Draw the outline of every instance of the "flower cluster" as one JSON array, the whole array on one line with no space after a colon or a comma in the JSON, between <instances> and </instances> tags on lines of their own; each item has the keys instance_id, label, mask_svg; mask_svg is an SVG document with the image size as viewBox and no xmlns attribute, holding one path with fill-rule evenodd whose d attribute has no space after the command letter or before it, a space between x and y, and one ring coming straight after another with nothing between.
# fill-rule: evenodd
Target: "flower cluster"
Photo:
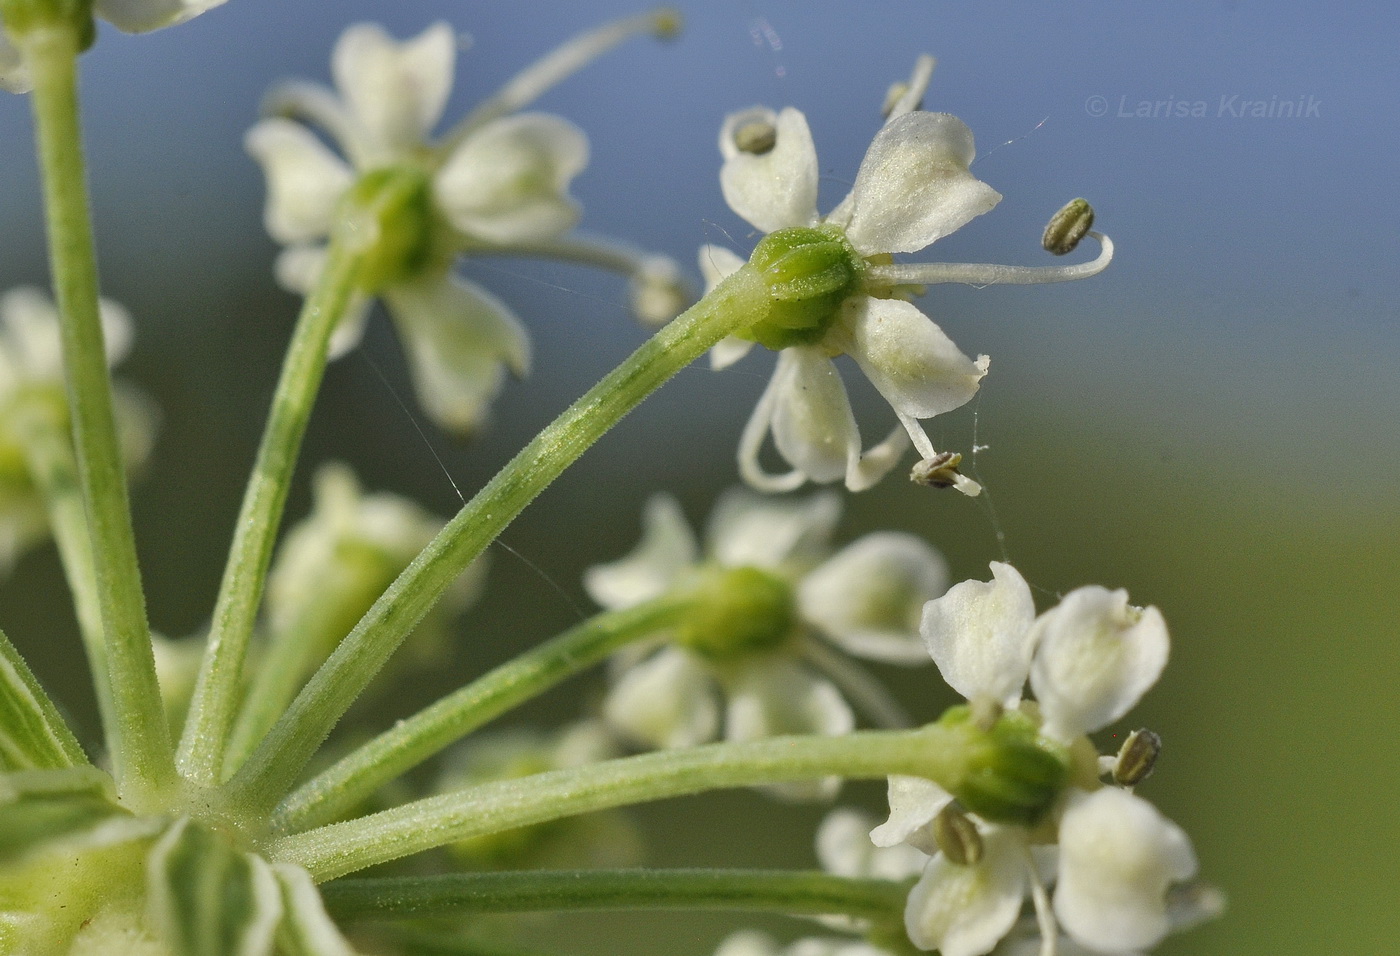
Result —
<instances>
[{"instance_id":1,"label":"flower cluster","mask_svg":"<svg viewBox=\"0 0 1400 956\"><path fill-rule=\"evenodd\" d=\"M1054 941L1061 929L1074 943L1094 952L1122 954L1154 947L1173 926L1168 889L1196 875L1196 858L1186 834L1130 789L1149 772L1156 753L1153 737L1140 737L1117 758L1096 759L1086 736L1125 716L1158 677L1168 657L1168 633L1158 609L1130 606L1126 592L1088 586L1067 594L1057 606L1037 617L1028 585L1011 565L993 562L991 582L964 581L925 607L920 631L945 681L968 699L975 715L1018 709L1041 721L1041 733L1069 749L1076 767L1074 784L1051 819L1032 829L983 821L962 812L949 794L930 781L909 777L889 779L890 818L870 834L877 846L913 845L932 856L908 900L905 925L915 945L951 956L974 956L991 951L1017 924L1028 892L1035 903L1040 936ZM1112 772L1124 788L1100 786L1099 772ZM1045 904L1045 882L1054 882L1053 916ZM1020 700L1028 678L1037 703ZM1215 905L1201 897L1197 909Z\"/></svg>"},{"instance_id":2,"label":"flower cluster","mask_svg":"<svg viewBox=\"0 0 1400 956\"><path fill-rule=\"evenodd\" d=\"M653 497L646 510L644 539L627 558L590 569L584 581L590 596L607 609L628 607L671 592L696 595L696 610L658 645L623 652L604 709L608 720L634 742L656 747L689 746L717 738L742 740L788 733L841 734L853 728L855 720L847 694L882 722L898 722L882 689L832 646L857 657L905 665L926 661L916 633L920 607L946 587L946 567L941 557L917 537L897 532L872 533L832 555L828 542L840 513L838 498L828 493L801 500L767 498L739 489L724 496L713 509L704 556L677 503L669 497Z\"/></svg>"},{"instance_id":3,"label":"flower cluster","mask_svg":"<svg viewBox=\"0 0 1400 956\"><path fill-rule=\"evenodd\" d=\"M890 105L887 120L867 150L849 194L825 217L817 212L819 164L806 117L796 109L751 108L728 116L720 132L721 186L730 208L767 236L750 261L774 279L775 308L766 320L720 343L712 352L712 366L722 369L744 357L756 342L779 352L776 370L742 434L738 456L741 475L754 487L768 491L789 491L809 480L820 484L840 480L853 492L869 488L892 470L911 440L924 462L945 464L919 423L969 402L988 369L989 357L969 358L909 300L931 282L1054 282L1097 274L1111 259L1111 244L1094 264L1041 269L988 265L895 265L893 255L920 251L995 206L1002 196L968 172L975 153L971 131L956 116L918 109L934 65L926 56ZM849 354L891 406L900 424L884 440L864 451L850 402L832 359ZM712 244L700 250L700 267L710 287L745 265L740 256ZM777 476L764 471L758 457L768 434L792 470ZM951 467L938 480L971 495L981 488Z\"/></svg>"},{"instance_id":4,"label":"flower cluster","mask_svg":"<svg viewBox=\"0 0 1400 956\"><path fill-rule=\"evenodd\" d=\"M530 367L530 343L523 324L498 297L453 272L458 255L489 254L540 256L607 266L629 274L638 316L652 323L669 317L685 303L684 285L669 260L598 240L564 237L580 219L580 207L567 190L588 162L588 141L578 126L558 116L521 110L553 85L639 29L667 35L676 28L672 15L650 14L618 22L579 37L519 74L435 142L428 138L442 117L454 76L458 38L447 24L438 22L413 39L397 42L372 23L353 26L342 35L331 57L336 92L308 83L288 83L268 97L269 116L249 130L245 146L263 166L269 184L264 223L272 237L287 245L276 266L278 280L290 290L309 295L324 270L327 238L343 200L359 185L393 174L415 184L391 231L397 255L366 280L331 342L332 357L342 355L361 341L373 295L383 298L401 336L420 403L437 425L462 434L478 428L503 384L505 369L524 376ZM329 149L312 129L316 127L340 148L343 158Z\"/></svg>"}]
</instances>

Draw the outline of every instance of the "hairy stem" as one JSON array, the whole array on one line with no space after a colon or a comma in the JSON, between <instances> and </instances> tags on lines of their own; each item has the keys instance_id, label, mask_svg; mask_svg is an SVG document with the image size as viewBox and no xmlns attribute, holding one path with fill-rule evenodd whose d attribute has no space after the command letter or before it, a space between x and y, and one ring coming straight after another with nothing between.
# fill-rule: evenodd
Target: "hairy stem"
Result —
<instances>
[{"instance_id":1,"label":"hairy stem","mask_svg":"<svg viewBox=\"0 0 1400 956\"><path fill-rule=\"evenodd\" d=\"M300 447L326 366L331 335L350 304L361 257L334 237L316 290L305 300L288 348L257 457L245 492L212 621L208 643L181 740L178 764L182 773L196 782L211 786L220 780L226 746L237 709L244 662Z\"/></svg>"},{"instance_id":2,"label":"hairy stem","mask_svg":"<svg viewBox=\"0 0 1400 956\"><path fill-rule=\"evenodd\" d=\"M599 661L620 648L643 639L676 622L693 603L687 598L663 598L624 610L602 613L549 641L496 668L362 746L290 795L277 809L273 827L280 832L299 832L334 820L385 783L410 770L485 723Z\"/></svg>"},{"instance_id":3,"label":"hairy stem","mask_svg":"<svg viewBox=\"0 0 1400 956\"><path fill-rule=\"evenodd\" d=\"M460 840L593 811L717 789L817 779L829 776L870 779L899 774L925 777L956 791L967 770L975 745L965 729L933 725L912 731L865 731L837 737L793 736L650 753L472 787L271 842L264 850L269 859L305 866L317 880L331 879L372 865Z\"/></svg>"},{"instance_id":4,"label":"hairy stem","mask_svg":"<svg viewBox=\"0 0 1400 956\"><path fill-rule=\"evenodd\" d=\"M848 878L820 872L710 869L596 870L465 873L440 876L336 880L320 888L329 913L338 919L361 920L506 912L641 909L652 910L704 909L773 912L791 915L839 914L857 918L886 921L900 919L908 889L907 882Z\"/></svg>"},{"instance_id":5,"label":"hairy stem","mask_svg":"<svg viewBox=\"0 0 1400 956\"><path fill-rule=\"evenodd\" d=\"M332 728L402 641L455 578L542 491L600 437L649 394L725 336L760 319L768 312L768 288L756 271L743 269L726 279L707 296L660 331L543 430L476 494L383 594L310 681L228 786L228 796L234 803L254 813L270 810L286 793Z\"/></svg>"},{"instance_id":6,"label":"hairy stem","mask_svg":"<svg viewBox=\"0 0 1400 956\"><path fill-rule=\"evenodd\" d=\"M19 42L35 86L31 95L42 177L52 276L61 322L63 354L76 457L89 526L97 593L103 621L114 727L108 736L117 742L111 755L122 796L138 807L153 800L175 782L173 751L156 677L107 368L98 303L98 280L81 139L77 67L78 38L72 26L49 26L26 31Z\"/></svg>"}]
</instances>

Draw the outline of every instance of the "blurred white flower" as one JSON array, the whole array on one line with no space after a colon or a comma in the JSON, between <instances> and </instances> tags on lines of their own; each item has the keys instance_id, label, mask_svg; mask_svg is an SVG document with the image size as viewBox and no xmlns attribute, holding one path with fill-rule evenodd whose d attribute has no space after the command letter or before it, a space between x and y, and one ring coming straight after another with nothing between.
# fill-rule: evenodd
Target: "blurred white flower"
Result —
<instances>
[{"instance_id":1,"label":"blurred white flower","mask_svg":"<svg viewBox=\"0 0 1400 956\"><path fill-rule=\"evenodd\" d=\"M178 24L221 4L225 0L93 0L92 13L128 33L140 33ZM30 89L31 81L19 51L8 37L4 27L3 16L0 16L0 88L22 94Z\"/></svg>"},{"instance_id":2,"label":"blurred white flower","mask_svg":"<svg viewBox=\"0 0 1400 956\"><path fill-rule=\"evenodd\" d=\"M890 719L890 703L854 663L833 651L831 646L856 656L899 664L918 664L925 658L916 635L919 607L946 586L945 563L931 548L913 536L891 532L870 534L831 556L827 542L840 513L837 498L824 494L802 500L774 500L737 490L722 498L712 514L705 557L674 499L658 495L647 504L643 539L630 556L588 570L584 586L603 607L622 609L669 592L692 592L698 600L695 612L659 645L622 655L605 707L607 718L633 741L656 747L689 746L721 737L740 740L790 733L842 734L854 726L854 715L845 698L850 693L879 719Z\"/></svg>"},{"instance_id":3,"label":"blurred white flower","mask_svg":"<svg viewBox=\"0 0 1400 956\"><path fill-rule=\"evenodd\" d=\"M640 29L663 33L668 22L656 13L616 22L576 38L515 77L435 142L428 138L440 120L451 89L459 40L446 23L438 22L413 39L397 42L372 23L352 26L340 37L331 59L336 91L305 83L287 84L269 96L270 117L259 122L247 133L246 148L262 164L269 185L264 221L272 237L287 245L277 264L278 281L291 290L308 295L324 267L326 239L341 199L362 178L392 168L424 177L423 207L405 238L407 268L362 290L331 341L331 357L342 355L360 342L373 293L382 297L403 341L418 398L430 417L443 428L463 434L480 427L508 369L521 377L529 372L531 353L527 332L511 310L485 289L452 273L456 255L490 253L552 257L615 268L634 276L658 265L626 247L561 237L575 225L581 212L568 187L588 162L588 139L575 125L556 115L519 111L553 85ZM654 317L663 305L650 295L639 304ZM342 152L344 159L326 146L310 126L318 127Z\"/></svg>"},{"instance_id":4,"label":"blurred white flower","mask_svg":"<svg viewBox=\"0 0 1400 956\"><path fill-rule=\"evenodd\" d=\"M0 573L5 573L24 550L47 537L49 527L45 502L30 468L27 433L34 427L59 428L67 439L68 419L58 312L48 294L35 287L18 287L0 296ZM139 470L152 448L158 415L148 398L118 382L114 384L114 407L124 463L129 471ZM99 303L108 365L116 365L129 352L132 334L130 317L120 305L105 299Z\"/></svg>"},{"instance_id":5,"label":"blurred white flower","mask_svg":"<svg viewBox=\"0 0 1400 956\"><path fill-rule=\"evenodd\" d=\"M971 132L956 116L917 110L932 70L932 59L924 56L869 147L849 194L825 217L817 212L819 165L807 121L799 110L755 107L728 116L720 133L722 191L730 208L762 232L779 235L797 229L834 246L819 268L845 269L849 277L820 287L830 298L798 315L786 311L720 343L712 352L712 366L720 369L742 358L756 341L780 352L777 367L740 440L739 461L744 480L762 490L786 492L808 480L822 484L842 479L852 491L869 488L892 469L911 440L925 461L939 455L918 422L962 406L974 395L989 363L986 355L974 360L963 354L935 323L907 301L925 283L951 280L977 283L1055 281L1092 274L1107 265L1108 253L1090 270L1080 267L1041 270L999 266L895 266L891 255L919 251L992 208L1002 197L968 171L975 154ZM864 452L851 406L832 358L849 354L892 407L901 427ZM710 287L745 264L739 256L719 246L705 246L700 251L700 266ZM766 472L757 460L767 435L793 470L780 476ZM977 494L977 484L951 470L948 480L965 493Z\"/></svg>"}]
</instances>

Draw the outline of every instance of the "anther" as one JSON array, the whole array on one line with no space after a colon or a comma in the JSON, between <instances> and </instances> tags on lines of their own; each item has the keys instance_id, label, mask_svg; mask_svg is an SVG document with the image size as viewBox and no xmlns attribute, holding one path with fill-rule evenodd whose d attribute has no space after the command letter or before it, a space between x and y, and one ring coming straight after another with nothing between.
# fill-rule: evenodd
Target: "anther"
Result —
<instances>
[{"instance_id":1,"label":"anther","mask_svg":"<svg viewBox=\"0 0 1400 956\"><path fill-rule=\"evenodd\" d=\"M776 146L777 130L773 124L762 120L753 120L736 129L733 135L735 147L742 152L754 155L765 155Z\"/></svg>"},{"instance_id":2,"label":"anther","mask_svg":"<svg viewBox=\"0 0 1400 956\"><path fill-rule=\"evenodd\" d=\"M1057 256L1064 255L1074 250L1082 239L1092 227L1094 219L1094 210L1086 199L1076 198L1064 206L1052 217L1047 225L1042 238L1042 245L1045 250Z\"/></svg>"},{"instance_id":3,"label":"anther","mask_svg":"<svg viewBox=\"0 0 1400 956\"><path fill-rule=\"evenodd\" d=\"M976 826L957 802L953 801L946 805L932 821L931 830L936 844L950 862L963 866L977 864L983 856L984 846Z\"/></svg>"},{"instance_id":4,"label":"anther","mask_svg":"<svg viewBox=\"0 0 1400 956\"><path fill-rule=\"evenodd\" d=\"M1160 736L1149 730L1142 729L1131 732L1120 749L1113 770L1113 780L1119 785L1125 787L1133 787L1145 780L1154 770L1162 748L1162 742Z\"/></svg>"}]
</instances>

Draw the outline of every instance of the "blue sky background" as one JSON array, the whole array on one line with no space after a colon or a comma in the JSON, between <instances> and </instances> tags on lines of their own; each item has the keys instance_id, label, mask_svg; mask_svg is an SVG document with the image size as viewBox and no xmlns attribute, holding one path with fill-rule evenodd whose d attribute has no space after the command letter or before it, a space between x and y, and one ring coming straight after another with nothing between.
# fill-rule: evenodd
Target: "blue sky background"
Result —
<instances>
[{"instance_id":1,"label":"blue sky background","mask_svg":"<svg viewBox=\"0 0 1400 956\"><path fill-rule=\"evenodd\" d=\"M1038 239L1046 218L1068 198L1087 196L1120 250L1112 269L1092 281L1047 287L940 287L920 303L967 353L993 356L980 399L933 428L949 447L986 446L974 463L992 495L978 504L938 499L894 480L849 505L851 527L910 526L942 544L959 576L984 575L986 560L1009 554L1047 594L1090 581L1129 586L1136 600L1163 604L1175 636L1173 668L1141 716L1179 745L1152 796L1195 834L1206 871L1232 894L1230 919L1163 947L1166 953L1382 952L1394 948L1395 763L1389 737L1397 707L1396 503L1400 492L1400 332L1395 181L1400 13L1392 4L1035 2L966 4L924 0L713 0L680 4L688 25L679 42L634 41L546 96L538 106L576 120L590 135L593 162L576 184L588 229L670 253L689 268L704 241L749 251L753 237L719 196L716 133L725 113L759 102L807 112L822 161L824 210L842 197L875 130L885 89L927 51L940 58L926 107L960 115L977 135L976 174L1006 195L1000 207L912 259L1047 264ZM136 507L154 622L174 634L198 628L216 586L224 543L296 302L271 282L272 243L261 230L262 175L240 147L266 87L280 77L327 79L329 50L346 23L376 19L401 38L443 18L475 39L460 61L450 119L576 30L637 9L632 3L232 0L187 26L139 38L105 31L83 63L91 163L105 290L137 315L138 341L127 373L160 400L166 419L151 478L137 489ZM505 536L532 564L497 555L497 586L529 612L500 607L482 628L501 647L524 646L573 619L579 569L629 547L641 502L659 487L678 490L695 519L733 478L733 445L772 363L757 355L722 376L687 371L575 468ZM429 434L455 480L469 492L545 421L642 339L615 278L535 263L480 261L465 268L525 316L537 346L534 378L506 387L492 430L466 448ZM369 485L408 491L446 514L456 503L451 486L379 376L404 388L396 345L381 318L364 352L331 367L306 457L350 457ZM0 288L45 278L26 100L0 97ZM0 622L18 642L63 610L41 554L0 595ZM658 818L675 863L763 862L754 843L733 845ZM717 805L771 833L793 830L782 852L803 854L802 815L739 796ZM1302 118L1231 116L1240 101L1315 103ZM1203 103L1205 116L1126 116L1143 103ZM683 953L703 954L733 919L697 923ZM861 417L883 434L888 414L866 393ZM611 542L583 552L572 544L599 534ZM589 951L611 953L606 923ZM900 684L917 700L926 672Z\"/></svg>"}]
</instances>

